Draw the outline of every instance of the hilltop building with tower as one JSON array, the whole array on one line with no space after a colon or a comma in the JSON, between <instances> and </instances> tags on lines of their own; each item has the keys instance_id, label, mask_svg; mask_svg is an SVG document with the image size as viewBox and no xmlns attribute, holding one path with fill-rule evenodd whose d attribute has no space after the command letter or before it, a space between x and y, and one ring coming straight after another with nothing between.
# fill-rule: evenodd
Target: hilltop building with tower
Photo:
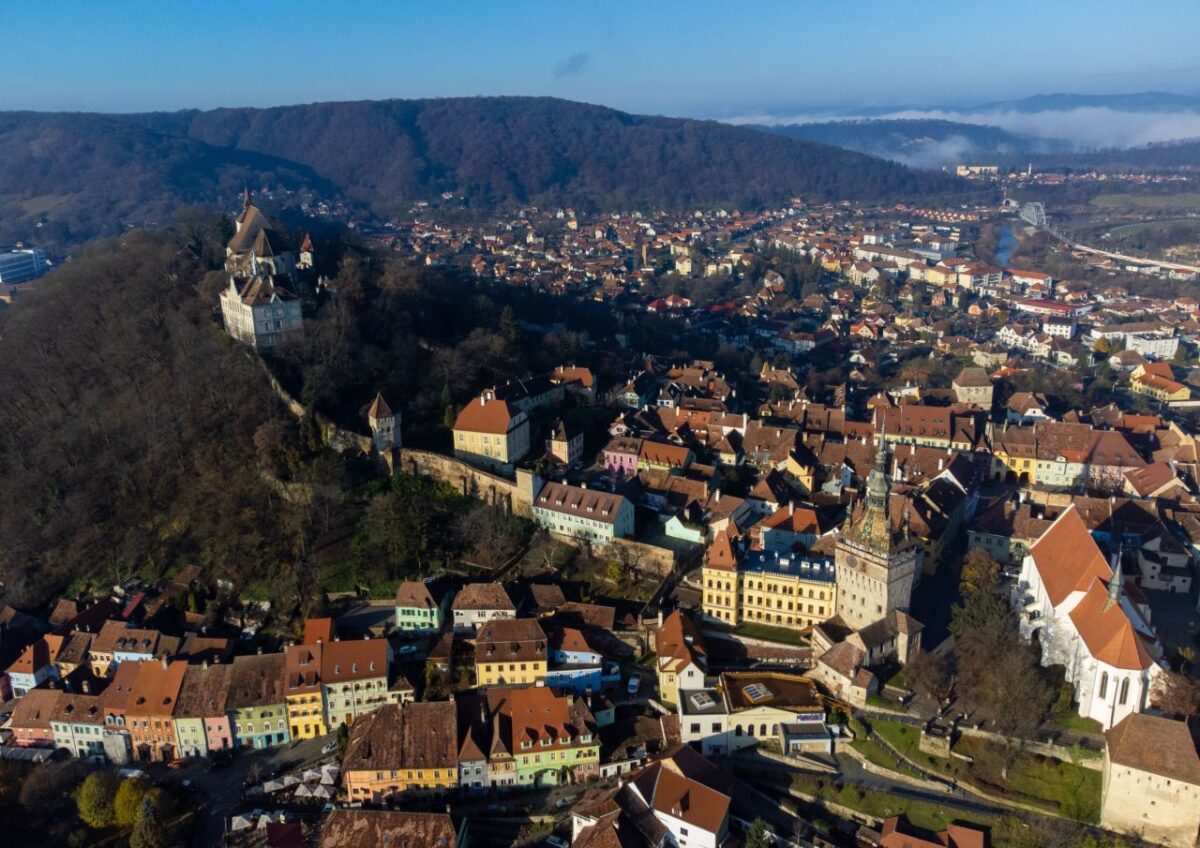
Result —
<instances>
[{"instance_id":1,"label":"hilltop building with tower","mask_svg":"<svg viewBox=\"0 0 1200 848\"><path fill-rule=\"evenodd\" d=\"M251 203L250 194L246 191L243 198L243 209L235 220L235 232L226 246L225 269L229 275L229 284L220 296L220 305L225 328L231 337L258 350L269 349L304 334L300 300L293 289L297 268L311 268L313 256L311 240L306 236L302 247L300 264L293 252L284 248L283 237L276 232L260 209Z\"/></svg>"}]
</instances>

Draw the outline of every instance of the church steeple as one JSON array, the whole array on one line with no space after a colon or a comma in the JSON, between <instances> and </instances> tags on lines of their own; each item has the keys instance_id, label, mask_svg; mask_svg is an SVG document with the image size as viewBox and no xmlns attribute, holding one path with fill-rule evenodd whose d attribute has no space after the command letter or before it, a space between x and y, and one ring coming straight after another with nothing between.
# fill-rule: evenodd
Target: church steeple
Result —
<instances>
[{"instance_id":1,"label":"church steeple","mask_svg":"<svg viewBox=\"0 0 1200 848\"><path fill-rule=\"evenodd\" d=\"M248 210L251 205L251 195L248 186L245 185L243 195L243 210Z\"/></svg>"},{"instance_id":2,"label":"church steeple","mask_svg":"<svg viewBox=\"0 0 1200 848\"><path fill-rule=\"evenodd\" d=\"M1113 573L1108 586L1108 600L1105 605L1106 609L1115 603L1119 604L1123 589L1124 580L1122 563L1123 557L1123 541L1119 539L1118 546L1113 567Z\"/></svg>"}]
</instances>

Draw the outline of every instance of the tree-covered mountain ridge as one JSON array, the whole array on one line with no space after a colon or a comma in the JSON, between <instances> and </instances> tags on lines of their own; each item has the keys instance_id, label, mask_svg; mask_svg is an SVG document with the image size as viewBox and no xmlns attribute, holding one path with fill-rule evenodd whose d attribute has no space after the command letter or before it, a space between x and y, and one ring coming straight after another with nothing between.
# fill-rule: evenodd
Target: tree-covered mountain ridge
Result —
<instances>
[{"instance_id":1,"label":"tree-covered mountain ridge","mask_svg":"<svg viewBox=\"0 0 1200 848\"><path fill-rule=\"evenodd\" d=\"M600 106L543 97L480 97L319 103L268 108L230 108L122 115L75 113L0 113L0 216L14 226L48 223L85 233L160 220L179 204L229 200L240 183L335 196L383 217L404 214L414 201L434 199L446 191L462 197L469 209L485 212L518 204L569 205L584 209L686 209L696 206L762 207L784 202L794 196L817 200L867 200L915 199L963 191L958 181L824 144L782 137L711 121L635 115Z\"/></svg>"}]
</instances>

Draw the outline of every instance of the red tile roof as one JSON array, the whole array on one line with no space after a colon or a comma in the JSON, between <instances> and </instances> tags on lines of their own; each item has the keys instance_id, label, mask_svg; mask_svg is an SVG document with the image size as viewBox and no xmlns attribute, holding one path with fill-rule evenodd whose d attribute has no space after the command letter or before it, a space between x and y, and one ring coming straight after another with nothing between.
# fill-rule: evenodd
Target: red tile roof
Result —
<instances>
[{"instance_id":1,"label":"red tile roof","mask_svg":"<svg viewBox=\"0 0 1200 848\"><path fill-rule=\"evenodd\" d=\"M1076 507L1072 503L1029 549L1052 605L1057 606L1074 591L1087 591L1096 577L1106 581L1112 577L1111 569L1080 516Z\"/></svg>"}]
</instances>

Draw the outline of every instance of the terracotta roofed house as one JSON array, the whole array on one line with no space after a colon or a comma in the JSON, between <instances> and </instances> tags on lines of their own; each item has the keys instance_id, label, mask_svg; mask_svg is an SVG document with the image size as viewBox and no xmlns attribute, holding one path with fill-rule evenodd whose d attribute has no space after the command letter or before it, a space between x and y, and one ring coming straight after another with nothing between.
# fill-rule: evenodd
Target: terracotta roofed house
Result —
<instances>
[{"instance_id":1,"label":"terracotta roofed house","mask_svg":"<svg viewBox=\"0 0 1200 848\"><path fill-rule=\"evenodd\" d=\"M176 732L173 717L187 665L184 661L169 662L164 660L140 663L137 676L126 704L127 726L135 759L143 762L168 761L176 755Z\"/></svg>"},{"instance_id":2,"label":"terracotta roofed house","mask_svg":"<svg viewBox=\"0 0 1200 848\"><path fill-rule=\"evenodd\" d=\"M487 389L460 411L453 426L453 440L455 457L494 468L507 468L527 455L531 446L528 413L513 406L507 401L497 397L494 389Z\"/></svg>"},{"instance_id":3,"label":"terracotta roofed house","mask_svg":"<svg viewBox=\"0 0 1200 848\"><path fill-rule=\"evenodd\" d=\"M359 640L335 640L321 646L321 681L325 702L327 727L336 729L341 723L352 724L356 718L381 706L388 700L389 667L391 654L389 643L386 639L363 639Z\"/></svg>"},{"instance_id":4,"label":"terracotta roofed house","mask_svg":"<svg viewBox=\"0 0 1200 848\"><path fill-rule=\"evenodd\" d=\"M342 778L350 802L380 803L409 791L432 792L454 788L458 785L458 742L456 710L450 704L435 702L413 702L402 705L386 704L354 724L342 766Z\"/></svg>"},{"instance_id":5,"label":"terracotta roofed house","mask_svg":"<svg viewBox=\"0 0 1200 848\"><path fill-rule=\"evenodd\" d=\"M702 635L691 619L680 610L676 610L665 619L656 632L655 645L658 682L660 700L669 705L677 704L681 690L701 688L707 668L708 651Z\"/></svg>"},{"instance_id":6,"label":"terracotta roofed house","mask_svg":"<svg viewBox=\"0 0 1200 848\"><path fill-rule=\"evenodd\" d=\"M903 816L893 816L885 819L880 830L880 838L875 844L882 848L987 848L986 835L984 831L958 824L950 824L946 830L920 835L907 821Z\"/></svg>"},{"instance_id":7,"label":"terracotta roofed house","mask_svg":"<svg viewBox=\"0 0 1200 848\"><path fill-rule=\"evenodd\" d=\"M325 735L329 730L326 719L322 681L322 656L325 645L324 640L315 644L290 645L285 650L285 705L292 739L306 739Z\"/></svg>"},{"instance_id":8,"label":"terracotta roofed house","mask_svg":"<svg viewBox=\"0 0 1200 848\"><path fill-rule=\"evenodd\" d=\"M473 633L481 624L496 619L511 619L516 617L516 608L503 586L499 583L470 583L463 586L454 599L451 607L453 615L453 627L456 632Z\"/></svg>"},{"instance_id":9,"label":"terracotta roofed house","mask_svg":"<svg viewBox=\"0 0 1200 848\"><path fill-rule=\"evenodd\" d=\"M548 665L548 640L537 619L495 619L478 627L475 648L476 684L480 686L499 685L532 685L545 678Z\"/></svg>"},{"instance_id":10,"label":"terracotta roofed house","mask_svg":"<svg viewBox=\"0 0 1200 848\"><path fill-rule=\"evenodd\" d=\"M434 633L440 631L443 623L443 606L434 598L427 583L420 581L405 581L398 587L395 602L395 620L397 630L415 633Z\"/></svg>"}]
</instances>

